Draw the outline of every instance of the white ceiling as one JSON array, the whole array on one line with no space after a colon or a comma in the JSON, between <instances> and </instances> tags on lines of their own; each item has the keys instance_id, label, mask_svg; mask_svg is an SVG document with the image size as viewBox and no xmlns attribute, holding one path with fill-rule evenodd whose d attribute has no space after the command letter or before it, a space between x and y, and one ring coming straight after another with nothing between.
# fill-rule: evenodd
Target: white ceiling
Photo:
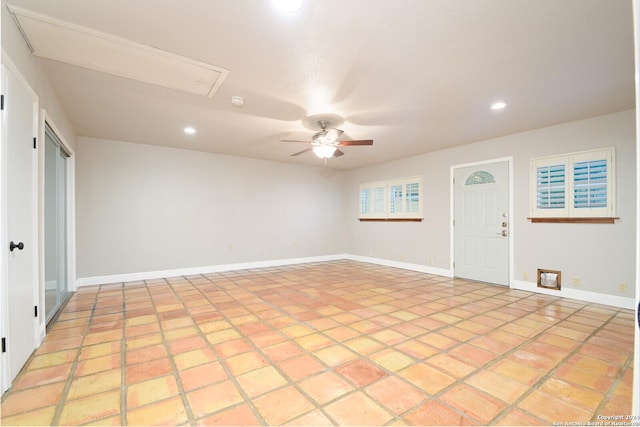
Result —
<instances>
[{"instance_id":1,"label":"white ceiling","mask_svg":"<svg viewBox=\"0 0 640 427\"><path fill-rule=\"evenodd\" d=\"M79 135L312 165L323 163L311 153L289 158L304 145L278 141L282 139L310 139L314 131L305 126L307 116L329 113L344 117L342 139L374 139L373 147L344 147L346 155L328 160L328 167L347 169L622 110L634 108L632 0L305 0L300 12L280 13L270 0L2 0L13 5L142 44L228 69L229 73L213 98L199 96L45 59L40 60L59 99ZM497 99L509 103L505 110L493 111L488 108ZM243 108L231 106L230 99L234 94L245 98ZM189 137L181 131L187 124L196 128L197 134Z\"/></svg>"}]
</instances>

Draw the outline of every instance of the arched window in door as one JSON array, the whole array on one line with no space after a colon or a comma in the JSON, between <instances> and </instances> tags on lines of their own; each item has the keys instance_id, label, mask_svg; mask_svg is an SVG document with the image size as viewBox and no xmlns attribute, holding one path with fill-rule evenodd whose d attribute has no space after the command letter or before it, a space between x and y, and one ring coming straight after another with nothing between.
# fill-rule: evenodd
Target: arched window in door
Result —
<instances>
[{"instance_id":1,"label":"arched window in door","mask_svg":"<svg viewBox=\"0 0 640 427\"><path fill-rule=\"evenodd\" d=\"M495 183L494 177L491 173L484 171L476 171L467 177L466 182L465 180L465 185L473 185L484 184Z\"/></svg>"}]
</instances>

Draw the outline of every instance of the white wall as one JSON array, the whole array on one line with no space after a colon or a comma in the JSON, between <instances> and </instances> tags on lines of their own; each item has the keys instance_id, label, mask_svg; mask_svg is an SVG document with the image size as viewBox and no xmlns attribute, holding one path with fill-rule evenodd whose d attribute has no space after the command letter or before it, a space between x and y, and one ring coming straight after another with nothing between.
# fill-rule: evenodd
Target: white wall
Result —
<instances>
[{"instance_id":1,"label":"white wall","mask_svg":"<svg viewBox=\"0 0 640 427\"><path fill-rule=\"evenodd\" d=\"M169 270L336 254L344 252L341 197L344 173L326 168L303 166L122 142L80 137L77 152L77 255L78 277L83 278Z\"/></svg>"},{"instance_id":2,"label":"white wall","mask_svg":"<svg viewBox=\"0 0 640 427\"><path fill-rule=\"evenodd\" d=\"M514 264L513 279L523 281L526 273L529 282L535 282L537 267L562 271L563 287L630 298L634 297L635 269L636 168L635 163L635 110L623 112L526 132L355 170L348 172L345 196L345 216L348 220L346 253L445 269L450 269L450 222L450 166L505 157L513 157L514 212L512 225ZM529 221L529 184L530 158L608 146L616 147L617 171L617 216L621 217L613 225L591 224L534 224ZM423 174L424 192L424 221L419 223L361 222L357 221L358 187L360 183L409 176ZM627 292L620 292L619 283L627 283ZM576 287L572 282L573 277L580 277L580 286Z\"/></svg>"},{"instance_id":3,"label":"white wall","mask_svg":"<svg viewBox=\"0 0 640 427\"><path fill-rule=\"evenodd\" d=\"M76 133L71 123L68 119L53 90L43 69L26 44L19 30L6 7L7 2L3 0L1 11L1 26L2 30L1 39L3 57L2 62L12 62L36 93L39 99L39 106L47 111L57 129L61 133L60 137L70 144L72 149L75 149L76 141Z\"/></svg>"},{"instance_id":4,"label":"white wall","mask_svg":"<svg viewBox=\"0 0 640 427\"><path fill-rule=\"evenodd\" d=\"M560 270L563 275L563 288L627 298L634 298L635 268L636 167L635 162L635 110L623 112L536 130L345 172L272 162L89 138L79 138L77 157L77 205L78 277L85 278L194 268L346 253L446 271L450 270L450 169L452 165L506 157L513 158L514 211L512 224L514 281L534 283L537 268ZM617 219L614 224L534 224L529 221L529 160L534 157L606 147L615 146L617 166ZM359 183L409 176L423 174L425 203L423 222L358 222L357 217ZM619 283L627 283L627 292L620 291ZM574 277L580 277L579 287L571 282Z\"/></svg>"}]
</instances>

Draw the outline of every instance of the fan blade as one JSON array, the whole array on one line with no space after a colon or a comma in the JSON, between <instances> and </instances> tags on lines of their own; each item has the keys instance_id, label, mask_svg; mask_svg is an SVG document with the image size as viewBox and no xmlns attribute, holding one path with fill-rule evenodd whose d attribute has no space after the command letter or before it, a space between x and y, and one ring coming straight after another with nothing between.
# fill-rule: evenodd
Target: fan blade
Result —
<instances>
[{"instance_id":1,"label":"fan blade","mask_svg":"<svg viewBox=\"0 0 640 427\"><path fill-rule=\"evenodd\" d=\"M313 148L311 147L303 150L290 155L291 156L297 156L304 153L311 151Z\"/></svg>"},{"instance_id":2,"label":"fan blade","mask_svg":"<svg viewBox=\"0 0 640 427\"><path fill-rule=\"evenodd\" d=\"M344 131L341 130L336 128L332 128L332 129L327 130L325 137L325 139L326 139L332 142L336 141L337 139Z\"/></svg>"},{"instance_id":3,"label":"fan blade","mask_svg":"<svg viewBox=\"0 0 640 427\"><path fill-rule=\"evenodd\" d=\"M373 140L351 140L349 141L341 141L337 144L340 146L366 146L373 145Z\"/></svg>"},{"instance_id":4,"label":"fan blade","mask_svg":"<svg viewBox=\"0 0 640 427\"><path fill-rule=\"evenodd\" d=\"M281 139L280 142L290 142L305 143L309 143L310 141L297 140Z\"/></svg>"},{"instance_id":5,"label":"fan blade","mask_svg":"<svg viewBox=\"0 0 640 427\"><path fill-rule=\"evenodd\" d=\"M344 155L345 153L338 149L337 148L333 155L334 157L338 157Z\"/></svg>"}]
</instances>

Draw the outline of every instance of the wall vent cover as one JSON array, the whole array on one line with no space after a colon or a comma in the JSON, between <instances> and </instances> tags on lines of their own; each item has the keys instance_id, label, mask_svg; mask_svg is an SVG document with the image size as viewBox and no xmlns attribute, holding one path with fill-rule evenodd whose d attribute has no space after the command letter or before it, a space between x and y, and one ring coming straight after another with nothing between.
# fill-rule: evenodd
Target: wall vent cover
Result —
<instances>
[{"instance_id":1,"label":"wall vent cover","mask_svg":"<svg viewBox=\"0 0 640 427\"><path fill-rule=\"evenodd\" d=\"M555 270L541 269L537 269L537 287L549 289L560 290L561 288L561 271Z\"/></svg>"}]
</instances>

